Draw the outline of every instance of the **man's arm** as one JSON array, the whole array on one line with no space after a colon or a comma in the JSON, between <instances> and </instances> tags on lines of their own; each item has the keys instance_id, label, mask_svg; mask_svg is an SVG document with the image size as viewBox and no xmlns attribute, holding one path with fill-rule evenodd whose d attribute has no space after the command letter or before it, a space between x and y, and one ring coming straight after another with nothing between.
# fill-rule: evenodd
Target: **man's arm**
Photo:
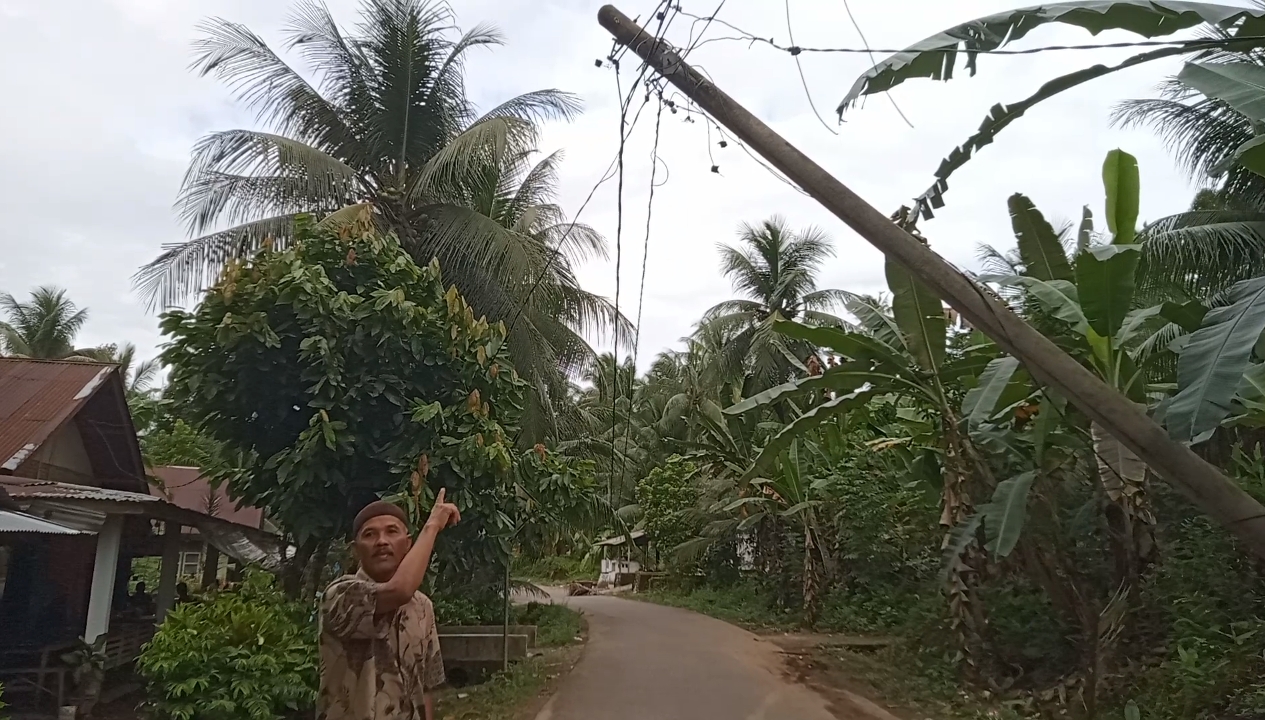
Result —
<instances>
[{"instance_id":1,"label":"man's arm","mask_svg":"<svg viewBox=\"0 0 1265 720\"><path fill-rule=\"evenodd\" d=\"M430 561L436 537L441 530L458 522L461 517L456 506L445 501L446 489L441 488L436 497L435 504L421 532L390 580L379 585L376 594L376 613L384 613L394 611L409 601L421 585Z\"/></svg>"},{"instance_id":2,"label":"man's arm","mask_svg":"<svg viewBox=\"0 0 1265 720\"><path fill-rule=\"evenodd\" d=\"M425 692L423 696L424 712L425 710L424 720L434 720L434 698L432 692Z\"/></svg>"}]
</instances>

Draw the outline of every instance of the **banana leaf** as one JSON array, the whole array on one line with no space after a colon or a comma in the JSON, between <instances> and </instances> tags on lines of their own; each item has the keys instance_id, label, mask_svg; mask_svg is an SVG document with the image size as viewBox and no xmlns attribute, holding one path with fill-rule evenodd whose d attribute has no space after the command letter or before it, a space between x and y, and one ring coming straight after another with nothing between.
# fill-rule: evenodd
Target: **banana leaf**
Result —
<instances>
[{"instance_id":1,"label":"banana leaf","mask_svg":"<svg viewBox=\"0 0 1265 720\"><path fill-rule=\"evenodd\" d=\"M910 79L925 78L948 81L953 77L959 54L965 55L965 69L974 76L979 52L997 49L1026 37L1031 31L1047 24L1058 23L1084 28L1095 35L1107 30L1124 30L1148 38L1162 37L1205 23L1228 29L1245 17L1265 17L1265 9L1215 3L1174 0L1081 0L1044 4L1014 9L975 19L947 29L914 44L877 64L858 78L839 105L840 115L865 96L889 90Z\"/></svg>"},{"instance_id":2,"label":"banana leaf","mask_svg":"<svg viewBox=\"0 0 1265 720\"><path fill-rule=\"evenodd\" d=\"M1166 422L1170 435L1179 440L1197 443L1207 439L1232 410L1231 402L1247 370L1253 349L1265 329L1265 276L1236 283L1229 291L1231 304L1211 309L1205 317L1202 328L1190 334L1178 360L1178 392L1167 407Z\"/></svg>"},{"instance_id":3,"label":"banana leaf","mask_svg":"<svg viewBox=\"0 0 1265 720\"><path fill-rule=\"evenodd\" d=\"M900 264L888 257L885 264L887 283L893 294L893 312L896 323L903 334L910 352L917 361L922 369L937 376L945 360L947 332L947 321L941 299Z\"/></svg>"},{"instance_id":4,"label":"banana leaf","mask_svg":"<svg viewBox=\"0 0 1265 720\"><path fill-rule=\"evenodd\" d=\"M1092 247L1076 257L1076 272L1080 306L1089 325L1102 337L1112 339L1115 348L1114 339L1131 308L1135 287L1136 270L1141 257L1138 246L1113 244L1105 246Z\"/></svg>"},{"instance_id":5,"label":"banana leaf","mask_svg":"<svg viewBox=\"0 0 1265 720\"><path fill-rule=\"evenodd\" d=\"M1044 281L1073 279L1073 271L1057 233L1028 197L1016 193L1008 199L1008 206L1020 256L1025 266L1025 275Z\"/></svg>"},{"instance_id":6,"label":"banana leaf","mask_svg":"<svg viewBox=\"0 0 1265 720\"><path fill-rule=\"evenodd\" d=\"M1239 113L1256 122L1265 121L1265 67L1247 62L1230 62L1226 63L1187 63L1177 77L1179 82L1210 98L1222 101Z\"/></svg>"},{"instance_id":7,"label":"banana leaf","mask_svg":"<svg viewBox=\"0 0 1265 720\"><path fill-rule=\"evenodd\" d=\"M1000 557L1008 556L1019 540L1026 517L1026 507L1029 491L1036 476L1036 471L1030 470L999 483L995 489L991 501L978 509L983 518L987 550Z\"/></svg>"},{"instance_id":8,"label":"banana leaf","mask_svg":"<svg viewBox=\"0 0 1265 720\"><path fill-rule=\"evenodd\" d=\"M1139 210L1140 196L1140 182L1138 165L1135 157L1121 150L1117 149L1109 152L1104 162L1102 173L1106 196L1106 217L1109 231L1113 234L1112 245L1131 245L1136 237L1136 227Z\"/></svg>"},{"instance_id":9,"label":"banana leaf","mask_svg":"<svg viewBox=\"0 0 1265 720\"><path fill-rule=\"evenodd\" d=\"M833 417L866 404L875 393L870 389L860 389L850 393L839 396L816 407L802 415L773 436L762 449L752 465L742 477L741 481L746 482L756 477L784 451L798 437Z\"/></svg>"}]
</instances>

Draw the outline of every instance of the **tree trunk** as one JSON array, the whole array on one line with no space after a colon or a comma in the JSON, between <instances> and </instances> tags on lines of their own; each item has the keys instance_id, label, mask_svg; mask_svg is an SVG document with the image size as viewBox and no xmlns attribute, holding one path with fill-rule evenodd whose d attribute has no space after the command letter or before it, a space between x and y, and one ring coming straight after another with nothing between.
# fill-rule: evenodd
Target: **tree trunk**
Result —
<instances>
[{"instance_id":1,"label":"tree trunk","mask_svg":"<svg viewBox=\"0 0 1265 720\"><path fill-rule=\"evenodd\" d=\"M287 597L291 599L299 599L302 589L305 570L316 548L317 542L312 538L298 545L294 556L283 568L280 574L282 588Z\"/></svg>"},{"instance_id":2,"label":"tree trunk","mask_svg":"<svg viewBox=\"0 0 1265 720\"><path fill-rule=\"evenodd\" d=\"M1145 567L1155 560L1155 520L1146 490L1146 465L1141 459L1095 422L1090 428L1100 479L1109 502L1106 513L1115 563L1115 584L1126 582L1135 585Z\"/></svg>"},{"instance_id":3,"label":"tree trunk","mask_svg":"<svg viewBox=\"0 0 1265 720\"><path fill-rule=\"evenodd\" d=\"M951 626L957 637L962 670L969 680L978 681L987 677L984 632L987 625L987 615L977 591L982 571L989 562L978 543L972 541L958 557L949 558L945 591L948 601ZM941 408L944 445L942 513L940 523L949 530L968 520L975 510L968 480L973 468L987 479L992 476L986 467L979 467L984 461L968 445L970 441L959 433L957 414L947 405ZM945 533L944 547L949 547L950 533Z\"/></svg>"},{"instance_id":4,"label":"tree trunk","mask_svg":"<svg viewBox=\"0 0 1265 720\"><path fill-rule=\"evenodd\" d=\"M323 541L318 544L307 566L303 584L303 598L314 598L322 588L330 545L329 541Z\"/></svg>"},{"instance_id":5,"label":"tree trunk","mask_svg":"<svg viewBox=\"0 0 1265 720\"><path fill-rule=\"evenodd\" d=\"M818 560L816 543L812 531L806 527L804 531L804 549L802 586L803 620L806 627L815 627L819 608L822 583L821 565Z\"/></svg>"}]
</instances>

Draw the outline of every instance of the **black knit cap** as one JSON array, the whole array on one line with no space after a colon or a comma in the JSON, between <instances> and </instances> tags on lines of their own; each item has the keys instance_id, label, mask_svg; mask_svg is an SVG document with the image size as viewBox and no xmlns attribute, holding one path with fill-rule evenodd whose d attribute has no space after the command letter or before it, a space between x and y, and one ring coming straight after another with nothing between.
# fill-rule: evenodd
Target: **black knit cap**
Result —
<instances>
[{"instance_id":1,"label":"black knit cap","mask_svg":"<svg viewBox=\"0 0 1265 720\"><path fill-rule=\"evenodd\" d=\"M407 527L407 521L405 513L399 506L379 500L368 504L357 514L353 522L352 540L357 537L361 528L368 520L379 516L388 515L396 518Z\"/></svg>"}]
</instances>

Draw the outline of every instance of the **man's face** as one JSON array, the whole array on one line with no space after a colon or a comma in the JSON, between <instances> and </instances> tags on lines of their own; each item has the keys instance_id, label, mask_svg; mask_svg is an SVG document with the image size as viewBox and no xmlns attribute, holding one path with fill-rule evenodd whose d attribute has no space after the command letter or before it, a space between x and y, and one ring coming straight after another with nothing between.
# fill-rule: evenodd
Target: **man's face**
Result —
<instances>
[{"instance_id":1,"label":"man's face","mask_svg":"<svg viewBox=\"0 0 1265 720\"><path fill-rule=\"evenodd\" d=\"M389 515L383 515L372 518L365 522L354 540L354 550L360 565L374 581L383 582L390 580L411 546L411 539L405 525L398 519Z\"/></svg>"}]
</instances>

